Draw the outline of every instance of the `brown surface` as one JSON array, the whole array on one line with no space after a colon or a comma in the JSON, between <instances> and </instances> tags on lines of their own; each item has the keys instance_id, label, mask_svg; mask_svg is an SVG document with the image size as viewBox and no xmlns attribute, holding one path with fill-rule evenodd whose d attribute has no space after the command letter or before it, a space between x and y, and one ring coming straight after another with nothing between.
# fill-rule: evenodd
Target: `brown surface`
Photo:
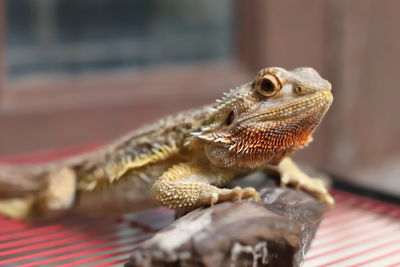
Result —
<instances>
[{"instance_id":1,"label":"brown surface","mask_svg":"<svg viewBox=\"0 0 400 267\"><path fill-rule=\"evenodd\" d=\"M5 3L4 1L0 1L0 111L1 109L2 97L4 88L5 62L5 51L4 47L5 43Z\"/></svg>"},{"instance_id":2,"label":"brown surface","mask_svg":"<svg viewBox=\"0 0 400 267\"><path fill-rule=\"evenodd\" d=\"M334 48L331 59L332 69L332 81L335 86L335 93L336 99L330 114L329 129L331 137L330 150L330 163L325 166L332 171L359 183L366 184L373 188L400 195L400 183L398 178L400 173L399 163L400 155L400 143L398 139L400 135L400 125L397 117L400 112L398 101L400 94L398 83L398 63L400 59L400 54L398 48L400 44L400 32L398 28L400 18L397 12L400 8L400 2L392 0L370 0L364 1L331 1L330 6L331 13L330 24L334 27L335 33Z\"/></svg>"},{"instance_id":3,"label":"brown surface","mask_svg":"<svg viewBox=\"0 0 400 267\"><path fill-rule=\"evenodd\" d=\"M400 126L395 117L400 113L398 102L400 95L398 83L398 63L400 59L400 54L398 48L400 44L400 33L398 29L400 18L397 12L400 8L400 1L384 1L368 0L366 1L340 1L334 5L336 11L340 16L340 23L337 27L341 37L339 44L341 49L337 52L335 64L337 66L334 80L337 90L337 102L332 115L336 127L331 127L334 132L336 149L334 157L342 165L349 167L353 164L360 164L379 163L400 151L400 144L398 140L400 133ZM343 158L343 149L347 144L349 157Z\"/></svg>"},{"instance_id":4,"label":"brown surface","mask_svg":"<svg viewBox=\"0 0 400 267\"><path fill-rule=\"evenodd\" d=\"M266 0L268 1L241 1L238 5L239 18L243 31L239 31L239 40L242 40L238 49L239 57L251 71L255 71L262 67L269 66L278 66L288 69L304 66L313 67L324 77L326 74L327 57L329 47L326 42L327 29L326 16L326 1L315 1L311 0L301 1L282 0L278 1Z\"/></svg>"}]
</instances>

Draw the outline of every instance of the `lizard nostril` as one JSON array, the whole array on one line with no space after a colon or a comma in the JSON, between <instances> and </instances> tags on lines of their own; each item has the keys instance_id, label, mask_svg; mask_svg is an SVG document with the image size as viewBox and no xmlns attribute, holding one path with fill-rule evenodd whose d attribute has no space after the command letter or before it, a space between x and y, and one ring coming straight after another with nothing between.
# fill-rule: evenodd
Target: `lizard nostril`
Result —
<instances>
[{"instance_id":1,"label":"lizard nostril","mask_svg":"<svg viewBox=\"0 0 400 267\"><path fill-rule=\"evenodd\" d=\"M301 86L295 86L295 88L294 89L297 94L302 94L304 90L303 89Z\"/></svg>"},{"instance_id":2,"label":"lizard nostril","mask_svg":"<svg viewBox=\"0 0 400 267\"><path fill-rule=\"evenodd\" d=\"M228 116L226 120L225 124L229 126L230 125L231 125L234 119L234 113L235 112L231 111Z\"/></svg>"}]
</instances>

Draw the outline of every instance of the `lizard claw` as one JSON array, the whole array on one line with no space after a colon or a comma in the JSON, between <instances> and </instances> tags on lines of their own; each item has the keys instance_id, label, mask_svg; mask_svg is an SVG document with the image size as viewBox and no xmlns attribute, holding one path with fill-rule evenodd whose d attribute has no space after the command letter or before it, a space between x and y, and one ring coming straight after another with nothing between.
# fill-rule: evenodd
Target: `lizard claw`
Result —
<instances>
[{"instance_id":1,"label":"lizard claw","mask_svg":"<svg viewBox=\"0 0 400 267\"><path fill-rule=\"evenodd\" d=\"M253 188L251 187L242 188L240 187L236 187L232 189L225 189L221 192L218 195L218 202L247 199L252 198L256 201L259 201L260 199L259 193Z\"/></svg>"},{"instance_id":2,"label":"lizard claw","mask_svg":"<svg viewBox=\"0 0 400 267\"><path fill-rule=\"evenodd\" d=\"M245 199L252 198L256 201L258 202L260 201L260 197L259 193L253 188L251 187L247 187L243 189L242 190L242 197Z\"/></svg>"},{"instance_id":3,"label":"lizard claw","mask_svg":"<svg viewBox=\"0 0 400 267\"><path fill-rule=\"evenodd\" d=\"M219 197L218 199L218 194L216 193L211 193L209 196L209 200L210 206L211 206L215 205L218 201Z\"/></svg>"},{"instance_id":4,"label":"lizard claw","mask_svg":"<svg viewBox=\"0 0 400 267\"><path fill-rule=\"evenodd\" d=\"M308 177L304 178L301 175L300 178L296 176L291 176L287 174L283 174L281 180L281 187L286 187L287 184L289 184L297 190L303 190L311 194L327 205L331 209L333 206L335 201L329 193L323 181L317 178L312 178Z\"/></svg>"},{"instance_id":5,"label":"lizard claw","mask_svg":"<svg viewBox=\"0 0 400 267\"><path fill-rule=\"evenodd\" d=\"M237 186L233 188L232 191L235 196L235 197L237 200L241 200L243 195L243 189L241 187Z\"/></svg>"},{"instance_id":6,"label":"lizard claw","mask_svg":"<svg viewBox=\"0 0 400 267\"><path fill-rule=\"evenodd\" d=\"M243 188L239 187L236 187L232 189L222 189L221 188L219 192L208 192L201 196L202 200L203 198L204 204L202 205L208 205L212 206L216 204L221 202L239 200L253 198L256 202L260 201L260 196L259 194L254 188L250 187Z\"/></svg>"}]
</instances>

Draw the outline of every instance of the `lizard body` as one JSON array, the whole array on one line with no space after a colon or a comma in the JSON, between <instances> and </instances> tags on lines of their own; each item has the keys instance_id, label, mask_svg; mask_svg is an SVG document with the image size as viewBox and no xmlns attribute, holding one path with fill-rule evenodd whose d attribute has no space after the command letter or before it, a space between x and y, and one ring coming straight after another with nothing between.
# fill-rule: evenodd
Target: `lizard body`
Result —
<instances>
[{"instance_id":1,"label":"lizard body","mask_svg":"<svg viewBox=\"0 0 400 267\"><path fill-rule=\"evenodd\" d=\"M283 185L290 184L309 192L331 206L333 201L320 180L312 179L298 169L288 156L293 152L305 146L312 140L311 135L329 108L333 99L329 82L321 78L317 72L310 68L299 68L289 71L274 67L261 70L252 82L247 83L232 90L214 104L197 109L166 117L152 124L142 127L108 146L93 153L42 166L10 169L0 172L0 213L14 217L49 216L73 209L86 214L123 213L153 206L158 203L173 209L189 210L223 201L248 198L259 199L258 193L252 188L221 188L231 180L260 169L278 171Z\"/></svg>"}]
</instances>

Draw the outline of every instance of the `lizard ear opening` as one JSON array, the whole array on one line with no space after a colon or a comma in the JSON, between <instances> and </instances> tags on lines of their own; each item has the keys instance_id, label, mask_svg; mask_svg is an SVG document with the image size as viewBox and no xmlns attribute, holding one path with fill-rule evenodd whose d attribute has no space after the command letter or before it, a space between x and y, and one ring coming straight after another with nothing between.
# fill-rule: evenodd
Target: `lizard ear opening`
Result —
<instances>
[{"instance_id":1,"label":"lizard ear opening","mask_svg":"<svg viewBox=\"0 0 400 267\"><path fill-rule=\"evenodd\" d=\"M233 121L235 116L234 111L231 111L228 116L225 122L225 123L227 126L231 125Z\"/></svg>"}]
</instances>

